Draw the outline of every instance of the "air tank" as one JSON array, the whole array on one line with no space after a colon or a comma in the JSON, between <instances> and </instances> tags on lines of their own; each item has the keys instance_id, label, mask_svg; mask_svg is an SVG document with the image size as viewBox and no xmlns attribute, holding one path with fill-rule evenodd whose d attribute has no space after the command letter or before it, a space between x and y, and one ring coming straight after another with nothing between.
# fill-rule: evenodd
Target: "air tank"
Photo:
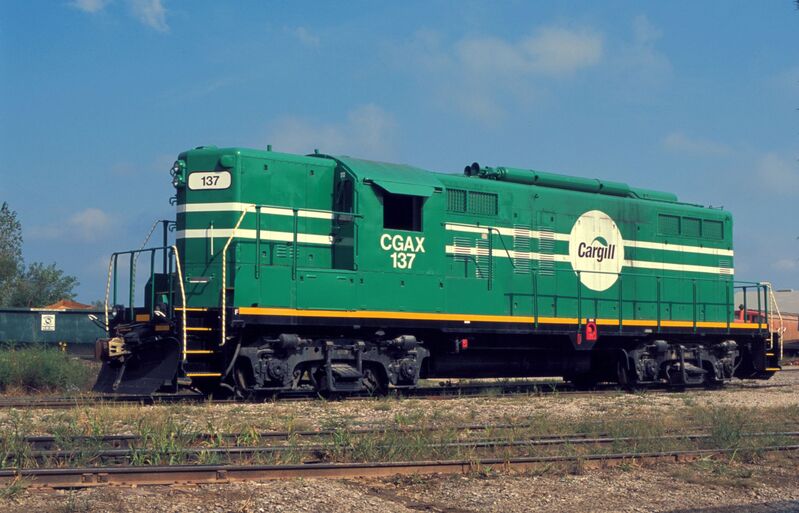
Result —
<instances>
[{"instance_id":1,"label":"air tank","mask_svg":"<svg viewBox=\"0 0 799 513\"><path fill-rule=\"evenodd\" d=\"M611 181L607 181L543 172L534 170L506 167L481 167L476 163L466 167L464 171L467 176L474 176L506 182L584 192L668 202L677 202L677 197L673 194L643 189L634 189L623 183Z\"/></svg>"}]
</instances>

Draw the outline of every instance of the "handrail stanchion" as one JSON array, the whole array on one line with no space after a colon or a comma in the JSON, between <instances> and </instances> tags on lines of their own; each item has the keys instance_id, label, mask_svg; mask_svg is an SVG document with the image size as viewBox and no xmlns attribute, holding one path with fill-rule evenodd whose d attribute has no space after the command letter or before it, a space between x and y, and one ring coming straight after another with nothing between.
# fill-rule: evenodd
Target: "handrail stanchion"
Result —
<instances>
[{"instance_id":1,"label":"handrail stanchion","mask_svg":"<svg viewBox=\"0 0 799 513\"><path fill-rule=\"evenodd\" d=\"M255 266L255 278L259 279L260 275L261 245L261 207L257 205L256 210L256 234L255 249L256 253Z\"/></svg>"},{"instance_id":2,"label":"handrail stanchion","mask_svg":"<svg viewBox=\"0 0 799 513\"><path fill-rule=\"evenodd\" d=\"M168 236L169 226L172 221L168 220L161 220L163 230L162 235L162 243L163 248L168 248ZM162 262L162 272L165 273L167 272L167 268L168 254L166 249L163 249Z\"/></svg>"},{"instance_id":3,"label":"handrail stanchion","mask_svg":"<svg viewBox=\"0 0 799 513\"><path fill-rule=\"evenodd\" d=\"M135 319L134 302L134 286L133 282L135 276L133 271L135 263L134 259L135 255L135 252L130 252L129 284L129 302L130 320L132 323Z\"/></svg>"},{"instance_id":4,"label":"handrail stanchion","mask_svg":"<svg viewBox=\"0 0 799 513\"><path fill-rule=\"evenodd\" d=\"M577 306L578 328L579 333L582 329L582 295L581 288L582 290L581 283L581 271L576 271L577 277Z\"/></svg>"},{"instance_id":5,"label":"handrail stanchion","mask_svg":"<svg viewBox=\"0 0 799 513\"><path fill-rule=\"evenodd\" d=\"M489 253L488 258L488 267L489 265L488 274L488 290L492 290L493 268L493 238L492 233L490 228L488 228L488 249Z\"/></svg>"},{"instance_id":6,"label":"handrail stanchion","mask_svg":"<svg viewBox=\"0 0 799 513\"><path fill-rule=\"evenodd\" d=\"M657 330L660 331L661 327L661 277L657 275L656 284L656 291L657 297L656 295L657 321Z\"/></svg>"},{"instance_id":7,"label":"handrail stanchion","mask_svg":"<svg viewBox=\"0 0 799 513\"><path fill-rule=\"evenodd\" d=\"M692 303L693 331L696 332L697 324L697 310L696 312L697 304L697 288L696 281L694 278L692 281L692 290L693 294Z\"/></svg>"},{"instance_id":8,"label":"handrail stanchion","mask_svg":"<svg viewBox=\"0 0 799 513\"><path fill-rule=\"evenodd\" d=\"M174 279L172 275L173 267L173 259L174 253L169 251L167 260L168 264L168 297L170 309L170 318L174 317L175 308L174 293Z\"/></svg>"},{"instance_id":9,"label":"handrail stanchion","mask_svg":"<svg viewBox=\"0 0 799 513\"><path fill-rule=\"evenodd\" d=\"M536 329L538 329L539 321L538 293L537 272L535 269L532 273L533 283L533 299L534 321L534 325Z\"/></svg>"},{"instance_id":10,"label":"handrail stanchion","mask_svg":"<svg viewBox=\"0 0 799 513\"><path fill-rule=\"evenodd\" d=\"M757 326L758 332L759 334L762 330L760 319L762 309L760 291L760 287L758 286L756 287L757 293Z\"/></svg>"},{"instance_id":11,"label":"handrail stanchion","mask_svg":"<svg viewBox=\"0 0 799 513\"><path fill-rule=\"evenodd\" d=\"M733 307L733 312L731 312L728 310L730 303L730 283L725 280L725 292L726 298L725 305L725 309L727 329L727 332L729 335L730 331L731 314L734 312L734 304Z\"/></svg>"},{"instance_id":12,"label":"handrail stanchion","mask_svg":"<svg viewBox=\"0 0 799 513\"><path fill-rule=\"evenodd\" d=\"M742 322L746 322L748 313L747 312L747 286L743 286L742 288L743 292L743 317L741 320Z\"/></svg>"},{"instance_id":13,"label":"handrail stanchion","mask_svg":"<svg viewBox=\"0 0 799 513\"><path fill-rule=\"evenodd\" d=\"M149 312L150 318L154 315L155 297L156 282L155 277L155 249L150 249L150 284L151 288L150 295L151 296Z\"/></svg>"},{"instance_id":14,"label":"handrail stanchion","mask_svg":"<svg viewBox=\"0 0 799 513\"><path fill-rule=\"evenodd\" d=\"M117 296L118 274L117 275L118 261L118 253L114 253L113 256L113 307L118 303Z\"/></svg>"},{"instance_id":15,"label":"handrail stanchion","mask_svg":"<svg viewBox=\"0 0 799 513\"><path fill-rule=\"evenodd\" d=\"M293 223L292 246L292 280L297 280L297 271L298 249L297 245L298 241L298 209L292 209L293 213Z\"/></svg>"},{"instance_id":16,"label":"handrail stanchion","mask_svg":"<svg viewBox=\"0 0 799 513\"><path fill-rule=\"evenodd\" d=\"M618 291L619 289L618 298L618 317L619 333L622 333L623 325L623 289L622 274L620 271L618 274Z\"/></svg>"},{"instance_id":17,"label":"handrail stanchion","mask_svg":"<svg viewBox=\"0 0 799 513\"><path fill-rule=\"evenodd\" d=\"M176 268L181 296L182 326L182 361L186 362L187 356L187 328L186 297L182 271L179 259L179 254L176 245L171 246L171 247L175 260Z\"/></svg>"},{"instance_id":18,"label":"handrail stanchion","mask_svg":"<svg viewBox=\"0 0 799 513\"><path fill-rule=\"evenodd\" d=\"M773 337L771 329L771 324L769 316L769 296L768 285L764 284L761 284L764 296L764 309L763 316L766 324L767 334L769 335L770 345L769 349L773 349Z\"/></svg>"},{"instance_id":19,"label":"handrail stanchion","mask_svg":"<svg viewBox=\"0 0 799 513\"><path fill-rule=\"evenodd\" d=\"M105 292L103 309L104 311L104 327L107 335L109 333L109 310L108 306L112 277L113 272L115 282L116 255L113 253L109 261L108 271ZM114 287L116 287L116 283L114 283Z\"/></svg>"}]
</instances>

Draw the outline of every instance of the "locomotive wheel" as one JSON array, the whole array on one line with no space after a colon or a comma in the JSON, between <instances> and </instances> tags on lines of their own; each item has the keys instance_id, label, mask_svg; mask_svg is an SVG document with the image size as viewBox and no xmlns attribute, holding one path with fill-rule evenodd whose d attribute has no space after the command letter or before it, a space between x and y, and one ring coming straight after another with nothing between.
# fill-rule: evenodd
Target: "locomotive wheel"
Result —
<instances>
[{"instance_id":1,"label":"locomotive wheel","mask_svg":"<svg viewBox=\"0 0 799 513\"><path fill-rule=\"evenodd\" d=\"M635 376L630 373L625 357L620 357L617 362L616 371L616 376L617 382L621 387L630 391L636 390L636 381Z\"/></svg>"},{"instance_id":2,"label":"locomotive wheel","mask_svg":"<svg viewBox=\"0 0 799 513\"><path fill-rule=\"evenodd\" d=\"M329 401L335 401L343 399L344 395L342 392L336 391L332 391L323 387L323 383L325 383L325 377L323 367L318 367L308 371L312 381L315 391L319 397Z\"/></svg>"},{"instance_id":3,"label":"locomotive wheel","mask_svg":"<svg viewBox=\"0 0 799 513\"><path fill-rule=\"evenodd\" d=\"M371 396L385 396L388 392L388 383L383 372L369 365L368 367L364 368L362 382L367 393Z\"/></svg>"},{"instance_id":4,"label":"locomotive wheel","mask_svg":"<svg viewBox=\"0 0 799 513\"><path fill-rule=\"evenodd\" d=\"M237 397L244 399L249 399L253 397L253 393L251 389L254 380L251 373L244 367L238 364L234 367L233 374L233 378Z\"/></svg>"},{"instance_id":5,"label":"locomotive wheel","mask_svg":"<svg viewBox=\"0 0 799 513\"><path fill-rule=\"evenodd\" d=\"M709 390L714 390L723 389L725 384L723 379L721 380L717 380L712 372L712 369L710 370L706 368L706 373L703 382L701 386Z\"/></svg>"}]
</instances>

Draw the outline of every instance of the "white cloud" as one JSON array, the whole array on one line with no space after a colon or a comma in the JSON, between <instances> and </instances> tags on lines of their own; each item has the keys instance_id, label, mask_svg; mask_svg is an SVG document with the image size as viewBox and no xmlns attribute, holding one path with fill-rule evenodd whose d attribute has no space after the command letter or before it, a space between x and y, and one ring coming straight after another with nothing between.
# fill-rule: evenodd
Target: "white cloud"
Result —
<instances>
[{"instance_id":1,"label":"white cloud","mask_svg":"<svg viewBox=\"0 0 799 513\"><path fill-rule=\"evenodd\" d=\"M324 153L335 154L340 153L363 157L384 159L392 153L392 141L397 126L393 116L375 104L367 104L358 107L349 112L345 121L338 123L321 123L308 119L296 117L287 117L277 120L270 129L267 141L277 151L300 153L309 153L315 148Z\"/></svg>"},{"instance_id":2,"label":"white cloud","mask_svg":"<svg viewBox=\"0 0 799 513\"><path fill-rule=\"evenodd\" d=\"M638 15L633 20L633 30L635 42L640 45L651 45L663 36L663 32L652 24L646 15Z\"/></svg>"},{"instance_id":3,"label":"white cloud","mask_svg":"<svg viewBox=\"0 0 799 513\"><path fill-rule=\"evenodd\" d=\"M318 35L314 34L304 27L297 27L293 29L289 29L289 33L297 39L304 45L310 47L318 47L320 43L320 39Z\"/></svg>"},{"instance_id":4,"label":"white cloud","mask_svg":"<svg viewBox=\"0 0 799 513\"><path fill-rule=\"evenodd\" d=\"M72 7L87 13L96 13L102 11L110 2L110 0L73 0L70 4Z\"/></svg>"},{"instance_id":5,"label":"white cloud","mask_svg":"<svg viewBox=\"0 0 799 513\"><path fill-rule=\"evenodd\" d=\"M413 71L428 95L432 94L434 104L448 106L469 117L483 122L495 124L502 120L508 111L531 105L542 96L548 81L569 77L578 72L598 65L604 57L604 36L593 29L583 27L541 26L521 38L513 39L492 35L467 37L448 43L437 32L425 31L417 32L412 41L396 51L399 68Z\"/></svg>"},{"instance_id":6,"label":"white cloud","mask_svg":"<svg viewBox=\"0 0 799 513\"><path fill-rule=\"evenodd\" d=\"M76 236L84 240L96 240L106 233L112 225L111 217L102 210L95 208L88 208L74 214L68 218L67 223L72 230L72 235Z\"/></svg>"},{"instance_id":7,"label":"white cloud","mask_svg":"<svg viewBox=\"0 0 799 513\"><path fill-rule=\"evenodd\" d=\"M43 226L34 226L26 233L33 239L53 240L58 239L89 241L100 240L108 234L113 225L113 220L111 216L100 209L91 207L74 213L66 218L64 222Z\"/></svg>"},{"instance_id":8,"label":"white cloud","mask_svg":"<svg viewBox=\"0 0 799 513\"><path fill-rule=\"evenodd\" d=\"M165 32L169 31L169 27L166 21L166 10L160 0L129 0L129 4L133 15L142 23L160 32Z\"/></svg>"},{"instance_id":9,"label":"white cloud","mask_svg":"<svg viewBox=\"0 0 799 513\"><path fill-rule=\"evenodd\" d=\"M729 155L733 150L725 144L703 139L690 137L681 132L674 132L663 138L662 145L668 150L679 153L687 153L714 156L722 156Z\"/></svg>"},{"instance_id":10,"label":"white cloud","mask_svg":"<svg viewBox=\"0 0 799 513\"><path fill-rule=\"evenodd\" d=\"M772 267L777 270L782 271L788 271L799 270L799 259L795 258L788 258L780 259L772 263Z\"/></svg>"},{"instance_id":11,"label":"white cloud","mask_svg":"<svg viewBox=\"0 0 799 513\"><path fill-rule=\"evenodd\" d=\"M160 32L169 32L169 27L166 20L166 10L161 0L127 0L130 12L138 21L147 26ZM104 10L113 0L72 0L69 5L74 8L90 14L98 13Z\"/></svg>"},{"instance_id":12,"label":"white cloud","mask_svg":"<svg viewBox=\"0 0 799 513\"><path fill-rule=\"evenodd\" d=\"M767 192L782 195L792 196L799 193L799 170L795 161L790 162L775 153L768 153L761 158L756 167L756 182L760 184Z\"/></svg>"},{"instance_id":13,"label":"white cloud","mask_svg":"<svg viewBox=\"0 0 799 513\"><path fill-rule=\"evenodd\" d=\"M603 36L587 29L573 30L555 27L541 29L538 34L522 41L521 46L529 56L532 69L539 72L553 74L571 73L583 68L598 64L602 58L603 50Z\"/></svg>"},{"instance_id":14,"label":"white cloud","mask_svg":"<svg viewBox=\"0 0 799 513\"><path fill-rule=\"evenodd\" d=\"M488 73L525 73L551 75L567 74L597 64L601 59L603 51L603 39L601 35L586 29L575 30L558 27L543 27L534 34L514 42L497 37L466 38L457 43L455 50L457 58L463 66L473 71Z\"/></svg>"},{"instance_id":15,"label":"white cloud","mask_svg":"<svg viewBox=\"0 0 799 513\"><path fill-rule=\"evenodd\" d=\"M663 37L663 32L652 23L646 15L639 15L632 20L632 39L622 45L618 52L616 61L620 69L620 75L626 84L634 84L635 88L645 90L663 82L672 75L672 64L666 55L656 49L656 43Z\"/></svg>"}]
</instances>

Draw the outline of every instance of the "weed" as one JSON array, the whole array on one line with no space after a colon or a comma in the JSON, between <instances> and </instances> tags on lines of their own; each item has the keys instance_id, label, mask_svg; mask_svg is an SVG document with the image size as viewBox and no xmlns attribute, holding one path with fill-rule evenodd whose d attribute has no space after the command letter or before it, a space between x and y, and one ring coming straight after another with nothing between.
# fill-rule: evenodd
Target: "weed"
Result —
<instances>
[{"instance_id":1,"label":"weed","mask_svg":"<svg viewBox=\"0 0 799 513\"><path fill-rule=\"evenodd\" d=\"M77 392L88 389L93 373L92 369L82 361L61 351L56 348L42 345L19 346L5 345L0 350L0 389L19 388L29 392L51 391L72 392Z\"/></svg>"},{"instance_id":2,"label":"weed","mask_svg":"<svg viewBox=\"0 0 799 513\"><path fill-rule=\"evenodd\" d=\"M405 408L401 411L394 414L394 421L397 426L413 426L419 424L424 417L425 413L421 409Z\"/></svg>"},{"instance_id":3,"label":"weed","mask_svg":"<svg viewBox=\"0 0 799 513\"><path fill-rule=\"evenodd\" d=\"M570 474L575 475L584 475L586 471L586 464L584 458L577 458L572 464L570 470Z\"/></svg>"},{"instance_id":4,"label":"weed","mask_svg":"<svg viewBox=\"0 0 799 513\"><path fill-rule=\"evenodd\" d=\"M92 510L90 507L88 499L78 495L78 492L71 492L67 494L67 499L60 511L64 513L87 513Z\"/></svg>"},{"instance_id":5,"label":"weed","mask_svg":"<svg viewBox=\"0 0 799 513\"><path fill-rule=\"evenodd\" d=\"M672 472L672 476L687 482L705 485L714 485L735 488L751 488L757 485L755 473L752 469L725 461L712 458L705 458L694 462L689 465L679 467Z\"/></svg>"},{"instance_id":6,"label":"weed","mask_svg":"<svg viewBox=\"0 0 799 513\"><path fill-rule=\"evenodd\" d=\"M751 422L751 418L746 410L727 408L712 408L708 413L710 424L711 443L717 448L728 449L740 447L744 435L746 430L747 423Z\"/></svg>"},{"instance_id":7,"label":"weed","mask_svg":"<svg viewBox=\"0 0 799 513\"><path fill-rule=\"evenodd\" d=\"M0 500L15 500L27 487L27 481L18 476L8 485L0 488Z\"/></svg>"},{"instance_id":8,"label":"weed","mask_svg":"<svg viewBox=\"0 0 799 513\"><path fill-rule=\"evenodd\" d=\"M629 472L633 470L634 468L633 464L626 460L618 464L617 467L621 472Z\"/></svg>"},{"instance_id":9,"label":"weed","mask_svg":"<svg viewBox=\"0 0 799 513\"><path fill-rule=\"evenodd\" d=\"M389 411L393 408L392 407L391 403L387 400L380 400L376 402L375 402L372 408L376 411Z\"/></svg>"}]
</instances>

